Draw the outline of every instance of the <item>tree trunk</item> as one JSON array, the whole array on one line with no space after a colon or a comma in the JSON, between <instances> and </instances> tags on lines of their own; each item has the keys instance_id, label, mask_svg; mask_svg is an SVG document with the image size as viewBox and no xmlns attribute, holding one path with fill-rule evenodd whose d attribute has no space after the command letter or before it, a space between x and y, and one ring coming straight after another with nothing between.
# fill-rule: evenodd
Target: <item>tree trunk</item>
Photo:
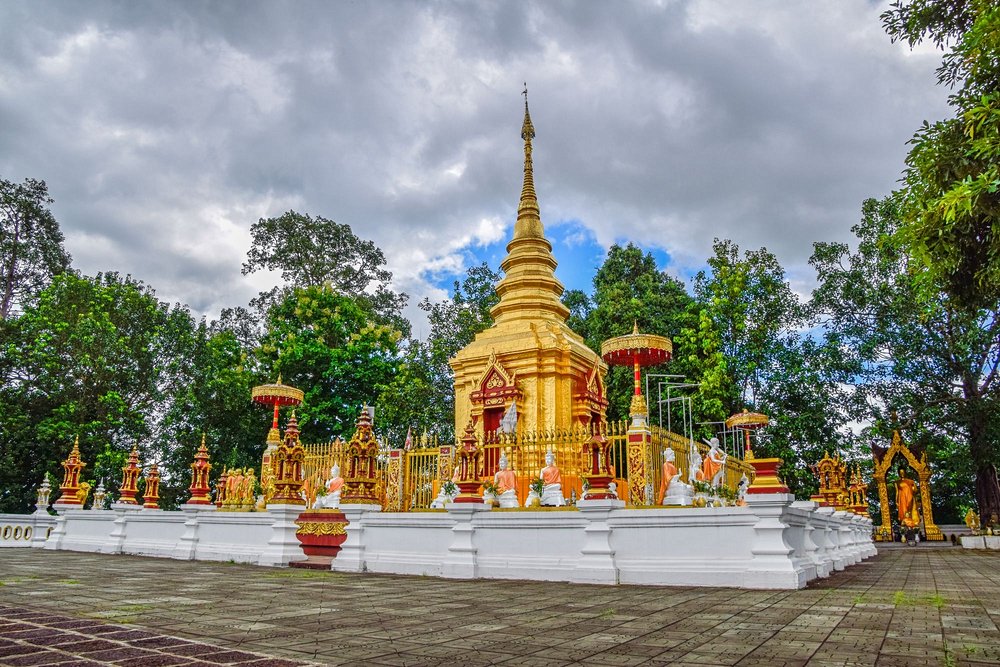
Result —
<instances>
[{"instance_id":1,"label":"tree trunk","mask_svg":"<svg viewBox=\"0 0 1000 667\"><path fill-rule=\"evenodd\" d=\"M982 526L1000 524L1000 484L998 480L997 471L992 462L992 453L988 437L985 418L979 406L974 406L971 412L969 427L969 435L970 455L976 471L976 497Z\"/></svg>"}]
</instances>

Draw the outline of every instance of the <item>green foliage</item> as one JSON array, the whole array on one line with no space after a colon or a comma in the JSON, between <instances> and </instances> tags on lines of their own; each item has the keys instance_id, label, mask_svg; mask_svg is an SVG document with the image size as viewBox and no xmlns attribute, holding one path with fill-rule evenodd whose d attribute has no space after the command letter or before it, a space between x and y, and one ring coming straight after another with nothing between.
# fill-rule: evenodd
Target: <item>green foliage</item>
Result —
<instances>
[{"instance_id":1,"label":"green foliage","mask_svg":"<svg viewBox=\"0 0 1000 667\"><path fill-rule=\"evenodd\" d=\"M20 185L0 178L0 321L5 320L27 304L55 276L69 269L70 257L63 248L63 236L55 219L47 208L53 201L49 195L45 182L28 178Z\"/></svg>"},{"instance_id":2,"label":"green foliage","mask_svg":"<svg viewBox=\"0 0 1000 667\"><path fill-rule=\"evenodd\" d=\"M846 405L853 420L875 424L866 437L885 439L900 425L910 446L927 451L937 472L933 481L939 521L959 521L958 507L971 498L970 479L997 463L997 452L990 444L996 437L996 424L986 416L995 413L998 390L996 376L1000 345L1000 321L996 308L971 311L942 291L929 296L920 284L923 268L898 247L899 210L895 198L865 201L862 222L852 229L859 242L854 253L844 244L817 243L811 262L818 272L819 286L813 294L812 310L824 325L826 349L840 371L840 381L853 387ZM898 424L889 413L894 410L904 417Z\"/></svg>"},{"instance_id":3,"label":"green foliage","mask_svg":"<svg viewBox=\"0 0 1000 667\"><path fill-rule=\"evenodd\" d=\"M594 294L589 302L581 298L579 294L569 294L568 299L573 317L584 320L576 323L578 332L586 335L587 344L598 353L603 341L613 337L631 333L635 323L641 332L674 338L689 318L688 310L691 300L682 283L659 270L652 255L631 244L624 247L614 244L594 278ZM609 369L606 387L609 402L608 419L613 421L628 418L634 376L631 367L616 366ZM684 373L674 365L665 365L643 369L648 373Z\"/></svg>"},{"instance_id":4,"label":"green foliage","mask_svg":"<svg viewBox=\"0 0 1000 667\"><path fill-rule=\"evenodd\" d=\"M391 319L394 327L405 334L409 333L408 322L398 314L407 301L406 294L398 294L388 289L392 274L385 267L386 261L383 253L373 242L356 237L349 225L290 211L276 218L262 218L251 226L252 244L242 270L244 275L263 269L280 271L286 286L279 286L262 294L253 302L262 312L285 297L291 288L317 288L326 286L335 293L369 300L372 309L385 319Z\"/></svg>"},{"instance_id":5,"label":"green foliage","mask_svg":"<svg viewBox=\"0 0 1000 667\"><path fill-rule=\"evenodd\" d=\"M398 367L398 346L402 334L378 315L369 301L341 295L327 285L293 289L269 309L263 338L257 354L263 365L305 391L305 398L300 410L300 423L312 440L322 440L338 436L351 437L361 406L373 404L377 386L391 384Z\"/></svg>"},{"instance_id":6,"label":"green foliage","mask_svg":"<svg viewBox=\"0 0 1000 667\"><path fill-rule=\"evenodd\" d=\"M884 26L892 39L906 41L911 47L926 40L946 51L938 71L938 81L956 89L949 99L955 116L935 123L924 123L912 138L903 187L899 193L901 225L896 233L902 245L925 270L919 273L918 289L928 297L943 289L957 305L972 310L990 306L1000 300L1000 117L1000 7L990 0L916 0L896 3L883 16Z\"/></svg>"}]
</instances>

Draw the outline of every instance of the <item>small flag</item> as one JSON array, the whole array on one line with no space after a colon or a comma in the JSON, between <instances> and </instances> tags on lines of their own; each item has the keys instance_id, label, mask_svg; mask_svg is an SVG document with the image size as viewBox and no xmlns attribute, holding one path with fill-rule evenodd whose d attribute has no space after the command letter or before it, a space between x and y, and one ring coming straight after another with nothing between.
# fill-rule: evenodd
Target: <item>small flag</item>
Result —
<instances>
[{"instance_id":1,"label":"small flag","mask_svg":"<svg viewBox=\"0 0 1000 667\"><path fill-rule=\"evenodd\" d=\"M405 440L404 445L404 451L409 451L413 448L412 430L409 426L408 429Z\"/></svg>"},{"instance_id":2,"label":"small flag","mask_svg":"<svg viewBox=\"0 0 1000 667\"><path fill-rule=\"evenodd\" d=\"M516 429L517 417L516 402L512 402L511 406L506 412L500 422L500 431L506 434L514 433Z\"/></svg>"}]
</instances>

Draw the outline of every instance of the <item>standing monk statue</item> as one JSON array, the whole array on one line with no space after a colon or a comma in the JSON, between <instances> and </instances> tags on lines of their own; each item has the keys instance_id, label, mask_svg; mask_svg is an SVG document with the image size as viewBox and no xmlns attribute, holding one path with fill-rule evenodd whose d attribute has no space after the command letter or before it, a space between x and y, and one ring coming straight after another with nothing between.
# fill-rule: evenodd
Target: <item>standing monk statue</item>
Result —
<instances>
[{"instance_id":1,"label":"standing monk statue","mask_svg":"<svg viewBox=\"0 0 1000 667\"><path fill-rule=\"evenodd\" d=\"M915 495L915 484L914 480L907 478L905 470L901 468L899 472L900 477L896 484L896 495L897 513L899 522L910 527L914 527L919 521L919 515L916 510L914 501Z\"/></svg>"}]
</instances>

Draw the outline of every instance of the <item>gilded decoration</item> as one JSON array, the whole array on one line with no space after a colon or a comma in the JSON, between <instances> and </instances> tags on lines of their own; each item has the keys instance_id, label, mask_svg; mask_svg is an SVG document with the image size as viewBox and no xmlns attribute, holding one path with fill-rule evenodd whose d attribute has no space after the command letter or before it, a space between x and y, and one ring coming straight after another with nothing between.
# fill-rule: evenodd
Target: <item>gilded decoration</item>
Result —
<instances>
[{"instance_id":1,"label":"gilded decoration","mask_svg":"<svg viewBox=\"0 0 1000 667\"><path fill-rule=\"evenodd\" d=\"M378 490L379 472L377 463L378 443L373 432L369 413L366 406L361 412L357 421L355 432L345 449L346 472L342 489L341 504L381 504Z\"/></svg>"},{"instance_id":2,"label":"gilded decoration","mask_svg":"<svg viewBox=\"0 0 1000 667\"><path fill-rule=\"evenodd\" d=\"M939 528L933 521L930 490L931 469L925 452L921 452L919 460L902 440L898 431L894 431L891 445L887 450L873 446L873 454L875 465L873 477L877 485L882 517L881 525L876 532L876 541L887 541L892 539L892 528L887 481L887 474L891 468L894 459L898 454L903 457L916 474L919 484L919 510L927 541L942 541L944 537Z\"/></svg>"},{"instance_id":3,"label":"gilded decoration","mask_svg":"<svg viewBox=\"0 0 1000 667\"><path fill-rule=\"evenodd\" d=\"M847 507L848 500L844 497L847 493L847 465L840 459L839 454L831 457L827 451L821 460L810 468L819 481L819 488L818 493L812 496L811 500L818 502L821 506L828 506L843 510Z\"/></svg>"},{"instance_id":4,"label":"gilded decoration","mask_svg":"<svg viewBox=\"0 0 1000 667\"><path fill-rule=\"evenodd\" d=\"M510 373L498 360L494 350L490 356L488 364L477 384L478 389L472 392L469 397L473 404L480 409L475 411L478 416L484 407L506 407L510 401L515 401L521 396L521 392L517 387L516 373Z\"/></svg>"},{"instance_id":5,"label":"gilded decoration","mask_svg":"<svg viewBox=\"0 0 1000 667\"><path fill-rule=\"evenodd\" d=\"M328 536L333 535L346 535L345 529L347 525L346 521L341 522L337 521L310 521L296 520L294 523L300 527L296 530L296 535Z\"/></svg>"},{"instance_id":6,"label":"gilded decoration","mask_svg":"<svg viewBox=\"0 0 1000 667\"><path fill-rule=\"evenodd\" d=\"M402 464L407 454L401 450L392 450L389 454L387 465L387 472L385 490L385 500L384 509L388 512L397 512L402 510L402 500L401 489L403 480L402 477Z\"/></svg>"},{"instance_id":7,"label":"gilded decoration","mask_svg":"<svg viewBox=\"0 0 1000 667\"><path fill-rule=\"evenodd\" d=\"M271 501L277 504L306 505L301 493L304 468L305 451L299 440L299 431L294 411L285 430L284 440L275 453L273 461L276 491Z\"/></svg>"},{"instance_id":8,"label":"gilded decoration","mask_svg":"<svg viewBox=\"0 0 1000 667\"><path fill-rule=\"evenodd\" d=\"M82 469L87 465L81 459L81 454L79 448L79 438L77 435L72 449L67 459L62 462L64 470L64 478L60 488L61 495L57 502L60 504L79 504L82 506L77 494L82 484L80 480L80 476Z\"/></svg>"}]
</instances>

